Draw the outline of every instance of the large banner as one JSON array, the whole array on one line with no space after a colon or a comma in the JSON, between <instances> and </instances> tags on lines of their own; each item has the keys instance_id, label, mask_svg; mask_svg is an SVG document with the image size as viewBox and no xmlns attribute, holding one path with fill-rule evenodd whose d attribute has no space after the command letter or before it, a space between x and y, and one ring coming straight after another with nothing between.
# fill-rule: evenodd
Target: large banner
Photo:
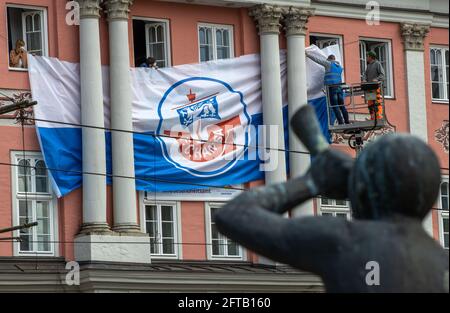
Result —
<instances>
[{"instance_id":1,"label":"large banner","mask_svg":"<svg viewBox=\"0 0 450 313\"><path fill-rule=\"evenodd\" d=\"M206 186L222 186L239 184L264 178L264 174L260 167L263 149L257 149L263 144L260 138L262 119L260 64L259 55L248 55L236 58L160 69L134 68L130 70L133 98L132 107L136 189L156 192L200 189ZM58 196L63 196L82 185L82 153L81 134L80 89L79 65L62 61L54 58L29 56L29 72L33 99L39 103L35 108L35 118L41 120L36 123L41 147L46 163L49 168L53 184ZM308 60L307 65L309 103L315 106L325 134L327 132L327 116L323 90L323 67ZM109 91L109 76L107 67L103 67L103 81L105 128L110 128ZM286 53L281 53L281 69L285 122L287 126L286 67ZM105 130L107 171L111 175L111 133ZM335 46L323 51L314 46L307 49L323 56L333 52L340 60L339 49Z\"/></svg>"}]
</instances>

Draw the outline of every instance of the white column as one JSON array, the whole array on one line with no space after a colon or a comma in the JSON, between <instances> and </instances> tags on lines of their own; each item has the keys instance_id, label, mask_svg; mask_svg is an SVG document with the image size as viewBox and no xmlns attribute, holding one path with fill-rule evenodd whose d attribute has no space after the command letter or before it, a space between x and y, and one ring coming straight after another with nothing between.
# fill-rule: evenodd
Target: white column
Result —
<instances>
[{"instance_id":1,"label":"white column","mask_svg":"<svg viewBox=\"0 0 450 313\"><path fill-rule=\"evenodd\" d=\"M261 76L262 92L263 120L263 124L267 127L264 136L265 147L270 148L267 152L269 157L265 164L265 184L267 185L286 181L286 169L284 135L282 104L281 75L279 45L280 22L282 17L283 11L280 7L262 4L254 7L249 12L256 22L259 31L260 39ZM259 255L257 263L269 265L275 265L273 261Z\"/></svg>"},{"instance_id":2,"label":"white column","mask_svg":"<svg viewBox=\"0 0 450 313\"><path fill-rule=\"evenodd\" d=\"M115 129L128 130L132 131L132 94L130 80L130 63L128 31L128 18L129 8L132 4L134 0L107 0L106 5L108 15L109 27L110 59L110 84L111 106L111 127ZM134 161L133 138L132 134L128 133L113 131L111 135L112 139L113 190L114 222L114 230L121 232L134 232L138 231L135 181L132 179L117 177L116 176L134 177L135 173L134 168Z\"/></svg>"},{"instance_id":3,"label":"white column","mask_svg":"<svg viewBox=\"0 0 450 313\"><path fill-rule=\"evenodd\" d=\"M276 6L266 5L259 5L251 9L250 14L255 20L259 29L260 39L261 70L262 92L263 118L263 123L268 127L265 138L266 147L271 148L269 153L271 159L266 163L265 178L266 184L270 184L286 181L286 174L285 151L284 137L282 105L279 44L280 22L282 15L282 9Z\"/></svg>"},{"instance_id":4,"label":"white column","mask_svg":"<svg viewBox=\"0 0 450 313\"><path fill-rule=\"evenodd\" d=\"M401 23L401 31L403 39L405 54L408 105L409 117L409 129L410 133L422 139L423 141L428 142L427 115L426 107L425 82L424 49L424 40L429 30L429 25L412 24L408 23ZM433 232L432 213L430 212L424 220L423 225L426 231L433 237Z\"/></svg>"},{"instance_id":5,"label":"white column","mask_svg":"<svg viewBox=\"0 0 450 313\"><path fill-rule=\"evenodd\" d=\"M288 101L289 121L302 106L307 105L307 87L305 55L305 34L306 36L308 18L312 15L313 10L309 8L290 7L286 11L284 17L284 21L287 39L288 90ZM291 178L304 175L310 166L310 156L307 150L294 133L291 127L289 127L289 150L294 152L289 153L290 176ZM308 201L292 211L294 216L299 216L314 215L313 199ZM305 152L305 154L295 152Z\"/></svg>"},{"instance_id":6,"label":"white column","mask_svg":"<svg viewBox=\"0 0 450 313\"><path fill-rule=\"evenodd\" d=\"M101 62L100 51L101 51L99 34L100 0L78 0L80 7L80 69L81 91L81 122L85 125L100 127L104 127L104 117L102 83ZM97 175L83 174L83 220L82 233L103 232L108 231L109 227L106 222L106 177ZM105 133L103 130L88 128L82 128L83 172L100 173L106 173L106 164Z\"/></svg>"}]
</instances>

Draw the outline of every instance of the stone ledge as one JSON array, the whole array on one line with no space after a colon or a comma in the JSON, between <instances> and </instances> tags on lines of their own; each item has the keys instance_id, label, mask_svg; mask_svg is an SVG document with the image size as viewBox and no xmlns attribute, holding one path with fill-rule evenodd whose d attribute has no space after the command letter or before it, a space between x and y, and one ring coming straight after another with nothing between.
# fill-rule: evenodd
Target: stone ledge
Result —
<instances>
[{"instance_id":1,"label":"stone ledge","mask_svg":"<svg viewBox=\"0 0 450 313\"><path fill-rule=\"evenodd\" d=\"M134 263L147 264L151 264L150 243L150 238L146 236L132 236L121 234L109 234L105 235L95 234L81 234L75 238L74 248L75 252L75 260L80 262L87 261L112 262Z\"/></svg>"}]
</instances>

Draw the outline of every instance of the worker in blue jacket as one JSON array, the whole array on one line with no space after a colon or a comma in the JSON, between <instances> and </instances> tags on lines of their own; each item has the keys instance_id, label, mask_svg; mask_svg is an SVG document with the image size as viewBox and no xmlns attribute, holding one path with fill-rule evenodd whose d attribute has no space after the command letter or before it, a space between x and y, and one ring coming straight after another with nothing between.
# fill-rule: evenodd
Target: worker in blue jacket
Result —
<instances>
[{"instance_id":1,"label":"worker in blue jacket","mask_svg":"<svg viewBox=\"0 0 450 313\"><path fill-rule=\"evenodd\" d=\"M323 66L325 70L324 86L336 85L329 88L330 104L331 108L332 108L338 122L338 124L349 124L349 115L345 106L344 102L344 98L342 88L338 84L342 84L342 75L343 69L339 62L336 60L334 55L329 55L327 59L318 57L309 53L310 52L306 51L306 56L316 63Z\"/></svg>"}]
</instances>

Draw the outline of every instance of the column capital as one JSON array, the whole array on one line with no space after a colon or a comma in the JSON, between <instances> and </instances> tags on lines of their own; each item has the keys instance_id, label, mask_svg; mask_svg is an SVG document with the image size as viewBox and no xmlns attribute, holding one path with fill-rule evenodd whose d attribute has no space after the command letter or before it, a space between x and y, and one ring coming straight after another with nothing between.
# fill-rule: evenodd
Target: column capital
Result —
<instances>
[{"instance_id":1,"label":"column capital","mask_svg":"<svg viewBox=\"0 0 450 313\"><path fill-rule=\"evenodd\" d=\"M403 38L404 48L406 50L424 51L424 40L430 30L430 25L422 24L405 23L401 23L401 34Z\"/></svg>"},{"instance_id":2,"label":"column capital","mask_svg":"<svg viewBox=\"0 0 450 313\"><path fill-rule=\"evenodd\" d=\"M106 3L106 11L108 15L108 20L128 20L129 16L130 8L134 1L135 0L107 0Z\"/></svg>"},{"instance_id":3,"label":"column capital","mask_svg":"<svg viewBox=\"0 0 450 313\"><path fill-rule=\"evenodd\" d=\"M284 8L284 27L286 31L286 36L297 35L306 35L308 21L309 17L314 15L314 9L305 7L292 7Z\"/></svg>"},{"instance_id":4,"label":"column capital","mask_svg":"<svg viewBox=\"0 0 450 313\"><path fill-rule=\"evenodd\" d=\"M265 34L272 33L279 34L281 25L280 23L283 13L282 8L273 5L261 4L263 5L258 5L251 8L249 14L257 22L257 26L259 30L259 34Z\"/></svg>"},{"instance_id":5,"label":"column capital","mask_svg":"<svg viewBox=\"0 0 450 313\"><path fill-rule=\"evenodd\" d=\"M80 13L79 15L81 19L84 18L98 18L100 17L100 13L101 7L100 9L100 4L102 0L76 0L79 4Z\"/></svg>"}]
</instances>

